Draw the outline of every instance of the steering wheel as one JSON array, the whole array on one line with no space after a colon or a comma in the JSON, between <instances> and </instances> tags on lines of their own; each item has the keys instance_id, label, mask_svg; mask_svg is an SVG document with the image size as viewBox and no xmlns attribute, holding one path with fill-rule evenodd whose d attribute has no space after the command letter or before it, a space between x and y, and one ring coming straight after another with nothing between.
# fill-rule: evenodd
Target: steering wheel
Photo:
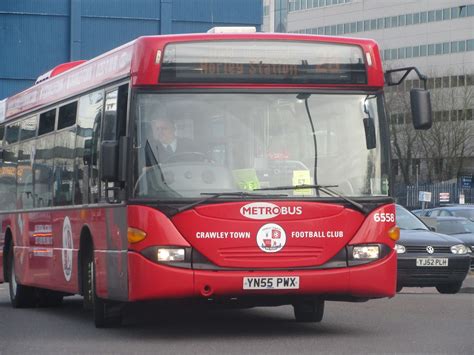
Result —
<instances>
[{"instance_id":1,"label":"steering wheel","mask_svg":"<svg viewBox=\"0 0 474 355\"><path fill-rule=\"evenodd\" d=\"M200 152L193 152L189 151L191 152L184 152L176 153L172 155L167 159L162 162L165 163L173 163L190 161L195 162L212 162L212 160L210 159L204 154Z\"/></svg>"},{"instance_id":2,"label":"steering wheel","mask_svg":"<svg viewBox=\"0 0 474 355\"><path fill-rule=\"evenodd\" d=\"M152 165L154 166L145 167L144 169L137 179L133 190L134 195L136 195L137 191L139 190L139 186L143 183L146 178L147 175L152 174L161 174L159 165ZM158 188L157 187L154 183L155 179L151 179L150 181L150 185L155 185L151 187L154 189Z\"/></svg>"}]
</instances>

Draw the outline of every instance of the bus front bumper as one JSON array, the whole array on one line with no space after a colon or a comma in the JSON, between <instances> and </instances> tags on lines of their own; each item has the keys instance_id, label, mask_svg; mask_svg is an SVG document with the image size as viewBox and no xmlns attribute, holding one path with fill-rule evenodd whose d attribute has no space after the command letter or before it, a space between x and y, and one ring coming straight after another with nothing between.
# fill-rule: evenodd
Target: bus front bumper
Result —
<instances>
[{"instance_id":1,"label":"bus front bumper","mask_svg":"<svg viewBox=\"0 0 474 355\"><path fill-rule=\"evenodd\" d=\"M130 251L128 256L129 288L129 301L198 298L238 297L260 295L322 296L329 299L338 297L371 298L391 297L395 296L397 259L396 255L393 251L383 259L366 265L331 269L278 271L274 270L268 271L255 270L247 271L230 271L196 270L172 267L154 263L137 253ZM278 289L248 290L244 289L244 277L293 277L299 277L298 289Z\"/></svg>"}]
</instances>

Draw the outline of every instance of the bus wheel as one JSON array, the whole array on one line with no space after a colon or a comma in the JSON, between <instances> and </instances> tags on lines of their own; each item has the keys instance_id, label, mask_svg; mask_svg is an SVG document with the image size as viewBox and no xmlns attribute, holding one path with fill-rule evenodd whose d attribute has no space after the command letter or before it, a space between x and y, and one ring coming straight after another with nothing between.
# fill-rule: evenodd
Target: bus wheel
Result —
<instances>
[{"instance_id":1,"label":"bus wheel","mask_svg":"<svg viewBox=\"0 0 474 355\"><path fill-rule=\"evenodd\" d=\"M39 297L38 304L41 307L56 307L61 305L63 301L63 294L55 291L52 291L44 289L39 289L38 292Z\"/></svg>"},{"instance_id":2,"label":"bus wheel","mask_svg":"<svg viewBox=\"0 0 474 355\"><path fill-rule=\"evenodd\" d=\"M442 294L455 294L459 292L461 288L462 284L462 282L455 282L453 283L445 284L441 284L436 286L437 291Z\"/></svg>"},{"instance_id":3,"label":"bus wheel","mask_svg":"<svg viewBox=\"0 0 474 355\"><path fill-rule=\"evenodd\" d=\"M36 296L36 291L34 287L25 286L17 282L16 278L14 258L13 245L11 245L7 258L8 271L9 289L11 303L14 308L23 308L32 307L36 306L37 297Z\"/></svg>"},{"instance_id":4,"label":"bus wheel","mask_svg":"<svg viewBox=\"0 0 474 355\"><path fill-rule=\"evenodd\" d=\"M313 300L303 300L294 304L293 305L295 318L297 322L319 322L322 320L324 312L324 300L315 299Z\"/></svg>"},{"instance_id":5,"label":"bus wheel","mask_svg":"<svg viewBox=\"0 0 474 355\"><path fill-rule=\"evenodd\" d=\"M87 256L85 284L84 292L85 304L87 306L87 301L91 301L92 305L94 323L97 328L103 328L117 326L121 324L122 317L121 312L122 311L120 303L102 299L96 295L95 266L92 250Z\"/></svg>"}]
</instances>

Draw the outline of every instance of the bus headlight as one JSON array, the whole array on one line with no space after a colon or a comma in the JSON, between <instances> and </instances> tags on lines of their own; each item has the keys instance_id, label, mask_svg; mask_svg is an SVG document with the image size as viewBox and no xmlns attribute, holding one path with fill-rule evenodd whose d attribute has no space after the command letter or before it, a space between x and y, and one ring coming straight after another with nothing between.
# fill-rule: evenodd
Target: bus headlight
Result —
<instances>
[{"instance_id":1,"label":"bus headlight","mask_svg":"<svg viewBox=\"0 0 474 355\"><path fill-rule=\"evenodd\" d=\"M157 251L157 261L160 262L185 261L185 249L183 248L158 248Z\"/></svg>"},{"instance_id":2,"label":"bus headlight","mask_svg":"<svg viewBox=\"0 0 474 355\"><path fill-rule=\"evenodd\" d=\"M406 250L405 246L398 244L396 244L394 248L397 253L398 254L402 254L406 252Z\"/></svg>"},{"instance_id":3,"label":"bus headlight","mask_svg":"<svg viewBox=\"0 0 474 355\"><path fill-rule=\"evenodd\" d=\"M470 252L469 248L462 244L458 244L458 245L451 246L451 252L454 254L458 254L462 255L470 253Z\"/></svg>"},{"instance_id":4,"label":"bus headlight","mask_svg":"<svg viewBox=\"0 0 474 355\"><path fill-rule=\"evenodd\" d=\"M380 249L378 245L365 245L363 246L354 246L353 249L353 258L356 259L378 259L380 254Z\"/></svg>"}]
</instances>

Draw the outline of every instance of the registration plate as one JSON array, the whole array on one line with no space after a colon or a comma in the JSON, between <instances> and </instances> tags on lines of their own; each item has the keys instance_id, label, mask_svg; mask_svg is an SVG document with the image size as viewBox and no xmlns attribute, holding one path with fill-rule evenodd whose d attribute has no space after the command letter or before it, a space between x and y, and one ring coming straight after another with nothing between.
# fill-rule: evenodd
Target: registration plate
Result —
<instances>
[{"instance_id":1,"label":"registration plate","mask_svg":"<svg viewBox=\"0 0 474 355\"><path fill-rule=\"evenodd\" d=\"M243 277L243 290L257 290L290 289L299 289L299 276L295 276L291 277Z\"/></svg>"},{"instance_id":2,"label":"registration plate","mask_svg":"<svg viewBox=\"0 0 474 355\"><path fill-rule=\"evenodd\" d=\"M448 258L418 258L417 257L416 262L417 267L444 267L448 266Z\"/></svg>"}]
</instances>

